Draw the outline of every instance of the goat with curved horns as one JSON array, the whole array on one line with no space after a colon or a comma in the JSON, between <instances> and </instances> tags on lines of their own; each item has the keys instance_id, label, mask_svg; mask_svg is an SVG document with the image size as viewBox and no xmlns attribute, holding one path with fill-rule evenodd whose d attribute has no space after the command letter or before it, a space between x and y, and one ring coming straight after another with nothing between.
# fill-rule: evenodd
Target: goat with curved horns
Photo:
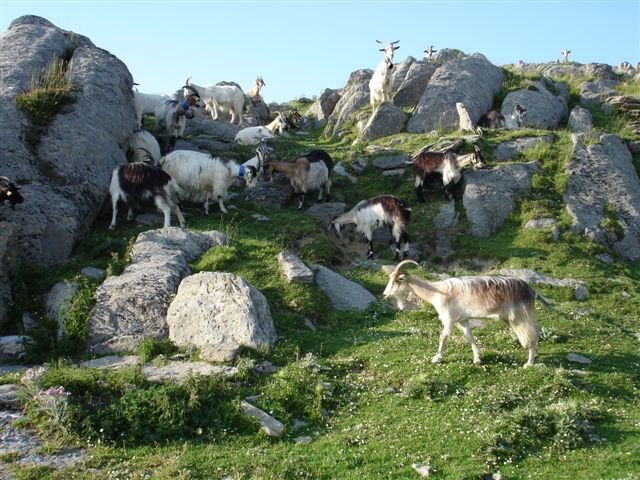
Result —
<instances>
[{"instance_id":1,"label":"goat with curved horns","mask_svg":"<svg viewBox=\"0 0 640 480\"><path fill-rule=\"evenodd\" d=\"M528 349L528 360L524 365L525 369L534 365L538 347L538 330L536 322L534 305L536 298L550 306L550 302L536 292L533 288L520 278L507 276L474 276L454 278L433 282L429 282L418 277L400 271L405 264L419 264L411 260L404 260L396 266L383 293L385 299L392 297L397 298L402 309L402 291L408 289L422 299L430 303L436 310L443 327L440 335L438 350L431 363L441 363L443 356L444 344L452 332L454 326L458 326L471 346L473 353L473 364L481 364L480 352L472 333L470 320L485 318L502 320L511 328L524 348Z\"/></svg>"},{"instance_id":2,"label":"goat with curved horns","mask_svg":"<svg viewBox=\"0 0 640 480\"><path fill-rule=\"evenodd\" d=\"M401 47L394 45L400 42L398 41L387 43L376 40L376 42L384 45L384 48L378 49L384 53L384 58L378 65L369 83L370 95L370 102L373 110L375 110L376 105L389 100L389 92L391 80L391 73L394 66L393 61L394 51Z\"/></svg>"}]
</instances>

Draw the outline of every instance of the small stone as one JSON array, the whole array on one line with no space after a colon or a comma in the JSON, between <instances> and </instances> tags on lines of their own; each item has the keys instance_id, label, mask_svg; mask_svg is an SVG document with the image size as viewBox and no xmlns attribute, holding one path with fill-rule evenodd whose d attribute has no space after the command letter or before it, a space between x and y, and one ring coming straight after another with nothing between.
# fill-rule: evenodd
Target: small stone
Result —
<instances>
[{"instance_id":1,"label":"small stone","mask_svg":"<svg viewBox=\"0 0 640 480\"><path fill-rule=\"evenodd\" d=\"M573 353L569 353L567 356L567 360L571 362L579 363L584 364L591 364L592 360L588 358L578 354Z\"/></svg>"},{"instance_id":2,"label":"small stone","mask_svg":"<svg viewBox=\"0 0 640 480\"><path fill-rule=\"evenodd\" d=\"M293 441L297 444L304 444L311 443L312 441L312 437L308 436L300 436L293 439Z\"/></svg>"},{"instance_id":3,"label":"small stone","mask_svg":"<svg viewBox=\"0 0 640 480\"><path fill-rule=\"evenodd\" d=\"M425 478L429 477L433 470L433 468L429 465L425 464L415 463L416 464L412 464L412 468L422 477Z\"/></svg>"}]
</instances>

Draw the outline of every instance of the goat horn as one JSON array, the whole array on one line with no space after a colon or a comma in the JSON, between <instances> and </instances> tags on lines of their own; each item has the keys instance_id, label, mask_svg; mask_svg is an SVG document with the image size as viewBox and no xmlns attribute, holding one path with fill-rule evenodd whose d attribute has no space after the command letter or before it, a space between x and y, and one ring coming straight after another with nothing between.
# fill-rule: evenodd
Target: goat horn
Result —
<instances>
[{"instance_id":1,"label":"goat horn","mask_svg":"<svg viewBox=\"0 0 640 480\"><path fill-rule=\"evenodd\" d=\"M390 41L391 45L393 45L397 43L399 43L399 39L398 41L391 42Z\"/></svg>"},{"instance_id":2,"label":"goat horn","mask_svg":"<svg viewBox=\"0 0 640 480\"><path fill-rule=\"evenodd\" d=\"M419 266L419 265L416 261L407 259L402 261L397 265L395 269L390 275L390 277L395 278L398 274L400 270L404 265L409 264L413 264L417 266Z\"/></svg>"},{"instance_id":3,"label":"goat horn","mask_svg":"<svg viewBox=\"0 0 640 480\"><path fill-rule=\"evenodd\" d=\"M190 76L186 79L185 84L186 85L188 86L189 84L190 77L191 78L193 77Z\"/></svg>"},{"instance_id":4,"label":"goat horn","mask_svg":"<svg viewBox=\"0 0 640 480\"><path fill-rule=\"evenodd\" d=\"M200 95L198 91L194 87L187 84L184 88L186 88L192 91L196 96L200 97Z\"/></svg>"},{"instance_id":5,"label":"goat horn","mask_svg":"<svg viewBox=\"0 0 640 480\"><path fill-rule=\"evenodd\" d=\"M378 40L376 40L376 42L381 44L384 43Z\"/></svg>"}]
</instances>

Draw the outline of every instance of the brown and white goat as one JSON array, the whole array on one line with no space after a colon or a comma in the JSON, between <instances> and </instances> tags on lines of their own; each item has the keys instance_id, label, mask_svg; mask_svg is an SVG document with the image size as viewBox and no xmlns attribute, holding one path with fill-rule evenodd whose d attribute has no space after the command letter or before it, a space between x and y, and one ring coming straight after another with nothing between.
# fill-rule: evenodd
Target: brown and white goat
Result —
<instances>
[{"instance_id":1,"label":"brown and white goat","mask_svg":"<svg viewBox=\"0 0 640 480\"><path fill-rule=\"evenodd\" d=\"M9 202L12 209L15 209L15 205L23 203L24 199L19 192L20 189L9 178L5 176L0 176L0 204L4 205L5 201Z\"/></svg>"},{"instance_id":2,"label":"brown and white goat","mask_svg":"<svg viewBox=\"0 0 640 480\"><path fill-rule=\"evenodd\" d=\"M109 190L113 207L112 219L109 230L115 229L116 223L118 199L124 201L128 207L127 220L133 220L133 204L151 201L164 213L164 227L170 227L170 215L172 210L178 218L181 227L185 227L185 220L179 208L172 197L178 193L180 189L170 175L158 167L140 162L120 166L114 169L112 173Z\"/></svg>"},{"instance_id":3,"label":"brown and white goat","mask_svg":"<svg viewBox=\"0 0 640 480\"><path fill-rule=\"evenodd\" d=\"M263 86L265 86L265 83L261 76L257 76L255 82L254 87L251 88L247 94L252 103L258 103L262 101L262 97L260 95L260 91Z\"/></svg>"},{"instance_id":4,"label":"brown and white goat","mask_svg":"<svg viewBox=\"0 0 640 480\"><path fill-rule=\"evenodd\" d=\"M329 154L323 150L318 149L307 153L296 158L290 162L270 161L264 165L264 176L265 180L270 181L274 172L278 172L283 174L289 178L295 194L298 198L298 209L303 208L305 194L310 190L319 190L318 201L324 200L330 201L331 174L333 170L333 161Z\"/></svg>"},{"instance_id":5,"label":"brown and white goat","mask_svg":"<svg viewBox=\"0 0 640 480\"><path fill-rule=\"evenodd\" d=\"M350 211L332 219L330 227L334 227L339 238L342 225L354 223L357 231L361 232L366 238L368 242L368 251L367 258L372 259L374 255L373 244L373 233L377 228L385 226L389 228L396 243L395 256L396 260L407 256L409 248L409 237L407 231L407 226L410 220L411 210L406 202L394 195L381 195L368 199L362 200Z\"/></svg>"},{"instance_id":6,"label":"brown and white goat","mask_svg":"<svg viewBox=\"0 0 640 480\"><path fill-rule=\"evenodd\" d=\"M483 318L503 320L516 335L522 347L528 349L528 359L524 366L526 368L534 365L538 347L538 330L536 322L534 304L537 297L546 304L550 304L524 281L516 277L504 276L475 276L454 278L433 282L429 282L418 277L400 271L403 266L410 263L419 265L411 260L404 260L396 266L383 293L385 299L396 297L402 309L402 291L408 289L422 299L430 303L436 310L443 327L439 339L438 350L431 363L440 363L443 357L444 345L455 325L461 329L473 352L473 364L481 364L480 352L472 333L470 321Z\"/></svg>"},{"instance_id":7,"label":"brown and white goat","mask_svg":"<svg viewBox=\"0 0 640 480\"><path fill-rule=\"evenodd\" d=\"M474 145L474 152L469 154L460 155L449 152L432 152L425 148L413 156L411 162L413 169L415 187L416 201L420 203L424 202L423 191L425 178L429 175L436 174L441 174L445 193L444 194L445 200L450 201L453 197L452 190L456 183L458 183L461 177L461 169L470 164L478 168L484 165L484 160L478 147Z\"/></svg>"}]
</instances>

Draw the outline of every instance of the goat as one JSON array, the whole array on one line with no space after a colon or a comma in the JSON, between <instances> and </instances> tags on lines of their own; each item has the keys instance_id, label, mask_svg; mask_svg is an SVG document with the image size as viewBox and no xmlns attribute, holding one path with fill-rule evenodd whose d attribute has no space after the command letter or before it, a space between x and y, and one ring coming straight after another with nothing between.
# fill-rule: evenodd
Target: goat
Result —
<instances>
[{"instance_id":1,"label":"goat","mask_svg":"<svg viewBox=\"0 0 640 480\"><path fill-rule=\"evenodd\" d=\"M469 131L473 133L477 133L476 127L474 125L465 106L462 102L457 102L456 107L459 117L459 127L462 132Z\"/></svg>"},{"instance_id":2,"label":"goat","mask_svg":"<svg viewBox=\"0 0 640 480\"><path fill-rule=\"evenodd\" d=\"M563 58L562 64L568 64L569 62L569 55L571 52L571 50L566 49L560 52Z\"/></svg>"},{"instance_id":3,"label":"goat","mask_svg":"<svg viewBox=\"0 0 640 480\"><path fill-rule=\"evenodd\" d=\"M350 211L333 218L329 227L334 227L338 236L341 237L340 230L342 225L354 223L357 231L362 233L368 241L368 250L367 259L372 259L374 254L372 237L374 230L380 227L387 226L390 230L396 243L395 258L397 260L408 255L409 245L409 237L407 231L407 226L410 220L411 208L401 199L392 195L381 195L368 199L362 200Z\"/></svg>"},{"instance_id":4,"label":"goat","mask_svg":"<svg viewBox=\"0 0 640 480\"><path fill-rule=\"evenodd\" d=\"M129 137L125 143L125 148L127 160L129 163L140 162L146 162L154 165L158 165L161 155L161 151L160 146L156 138L148 131L143 128L139 128Z\"/></svg>"},{"instance_id":5,"label":"goat","mask_svg":"<svg viewBox=\"0 0 640 480\"><path fill-rule=\"evenodd\" d=\"M300 156L289 162L270 161L265 164L263 175L266 181L270 181L274 172L278 172L283 174L289 178L294 191L294 195L298 195L298 208L301 209L304 204L304 197L308 190L313 190L317 189L319 192L318 201L324 200L330 201L331 174L333 170L333 161L328 153L323 150L318 149Z\"/></svg>"},{"instance_id":6,"label":"goat","mask_svg":"<svg viewBox=\"0 0 640 480\"><path fill-rule=\"evenodd\" d=\"M265 83L260 75L256 77L254 88L250 89L247 95L251 101L255 104L261 102L262 98L260 95L260 91L263 86L265 86Z\"/></svg>"},{"instance_id":7,"label":"goat","mask_svg":"<svg viewBox=\"0 0 640 480\"><path fill-rule=\"evenodd\" d=\"M262 126L247 127L239 131L236 135L234 139L235 142L242 145L248 145L257 144L264 140L272 138L277 134L282 135L287 124L286 118L281 112L277 112L276 118L270 123L268 125Z\"/></svg>"},{"instance_id":8,"label":"goat","mask_svg":"<svg viewBox=\"0 0 640 480\"><path fill-rule=\"evenodd\" d=\"M228 212L224 205L224 201L228 190L233 184L236 178L242 178L248 186L253 187L257 179L256 168L252 166L245 167L237 164L233 161L222 157L215 157L209 154L195 151L176 150L161 158L160 163L161 167L173 177L184 193L182 199L187 197L200 201L204 195L204 214L209 215L209 198L217 198L222 213Z\"/></svg>"},{"instance_id":9,"label":"goat","mask_svg":"<svg viewBox=\"0 0 640 480\"><path fill-rule=\"evenodd\" d=\"M384 58L378 65L369 83L370 97L370 102L374 112L377 104L389 101L389 91L391 80L391 74L394 66L393 61L394 51L400 48L399 46L393 46L400 41L396 41L389 43L384 43L384 47L378 50L384 53ZM376 40L377 43L383 44L383 42Z\"/></svg>"},{"instance_id":10,"label":"goat","mask_svg":"<svg viewBox=\"0 0 640 480\"><path fill-rule=\"evenodd\" d=\"M426 49L424 51L427 55L427 59L430 63L432 61L434 53L438 51L433 48L433 45L431 45Z\"/></svg>"},{"instance_id":11,"label":"goat","mask_svg":"<svg viewBox=\"0 0 640 480\"><path fill-rule=\"evenodd\" d=\"M195 113L192 107L198 104L200 97L198 91L191 87L187 87L192 91L181 103L176 100L169 100L156 109L156 130L157 134L163 141L167 140L168 144L163 150L163 154L168 151L172 151L175 147L176 138L183 138L186 120L194 117Z\"/></svg>"},{"instance_id":12,"label":"goat","mask_svg":"<svg viewBox=\"0 0 640 480\"><path fill-rule=\"evenodd\" d=\"M461 177L461 169L466 165L471 164L478 169L484 165L484 159L478 147L474 145L474 152L469 154L460 155L449 152L434 152L424 148L414 155L409 163L413 166L413 171L415 187L416 201L420 203L424 202L423 191L424 181L426 176L436 173L441 174L445 193L444 194L445 200L450 201L453 197L451 190L457 184Z\"/></svg>"},{"instance_id":13,"label":"goat","mask_svg":"<svg viewBox=\"0 0 640 480\"><path fill-rule=\"evenodd\" d=\"M242 164L243 166L247 167L251 166L255 168L257 173L258 178L262 175L263 171L263 167L267 162L271 160L271 156L274 152L273 148L272 148L266 144L266 141L262 140L258 145L255 151L256 155Z\"/></svg>"},{"instance_id":14,"label":"goat","mask_svg":"<svg viewBox=\"0 0 640 480\"><path fill-rule=\"evenodd\" d=\"M4 176L0 176L0 204L4 205L5 201L9 201L11 208L15 210L15 205L20 204L24 202L24 198L19 192L20 188L15 185L8 177Z\"/></svg>"},{"instance_id":15,"label":"goat","mask_svg":"<svg viewBox=\"0 0 640 480\"><path fill-rule=\"evenodd\" d=\"M303 121L302 117L297 110L289 110L285 116L286 126L285 130L291 130L298 129L300 125Z\"/></svg>"},{"instance_id":16,"label":"goat","mask_svg":"<svg viewBox=\"0 0 640 480\"><path fill-rule=\"evenodd\" d=\"M185 227L185 220L178 206L172 197L181 191L169 174L158 167L143 163L132 163L126 165L122 165L114 169L112 173L109 190L113 208L112 221L108 229L112 230L116 228L117 206L118 200L125 202L128 207L127 220L133 220L133 204L152 200L158 209L164 213L164 227L169 227L171 210L178 217L181 228Z\"/></svg>"},{"instance_id":17,"label":"goat","mask_svg":"<svg viewBox=\"0 0 640 480\"><path fill-rule=\"evenodd\" d=\"M521 128L526 115L526 109L519 104L515 104L513 108L512 114L506 117L499 112L492 110L482 115L478 121L478 128L502 129L507 128L505 129L513 130Z\"/></svg>"},{"instance_id":18,"label":"goat","mask_svg":"<svg viewBox=\"0 0 640 480\"><path fill-rule=\"evenodd\" d=\"M395 296L402 308L401 292L407 288L417 296L433 305L437 312L443 328L440 335L438 350L431 363L440 363L443 357L444 345L455 325L461 329L473 352L473 364L481 364L480 352L472 333L470 320L485 318L498 319L507 323L518 339L523 348L528 349L528 360L524 365L525 369L534 365L538 347L538 330L536 322L534 304L537 297L550 306L550 302L540 295L526 282L516 277L504 276L474 276L454 278L433 282L429 282L416 276L399 272L403 266L410 263L418 265L414 260L402 260L390 274L389 281L383 293L385 300Z\"/></svg>"},{"instance_id":19,"label":"goat","mask_svg":"<svg viewBox=\"0 0 640 480\"><path fill-rule=\"evenodd\" d=\"M230 123L234 124L237 121L238 126L242 121L242 114L244 107L245 98L244 94L240 88L234 85L211 85L207 87L197 86L190 83L190 77L186 80L184 88L186 97L186 90L189 88L195 88L202 93L201 98L205 105L205 109L210 113L213 120L218 120L219 113L229 113L231 117Z\"/></svg>"},{"instance_id":20,"label":"goat","mask_svg":"<svg viewBox=\"0 0 640 480\"><path fill-rule=\"evenodd\" d=\"M148 94L140 92L136 90L133 91L134 104L136 120L136 128L138 129L142 127L142 119L143 115L155 115L156 109L168 101L173 100L170 96L162 94Z\"/></svg>"}]
</instances>

